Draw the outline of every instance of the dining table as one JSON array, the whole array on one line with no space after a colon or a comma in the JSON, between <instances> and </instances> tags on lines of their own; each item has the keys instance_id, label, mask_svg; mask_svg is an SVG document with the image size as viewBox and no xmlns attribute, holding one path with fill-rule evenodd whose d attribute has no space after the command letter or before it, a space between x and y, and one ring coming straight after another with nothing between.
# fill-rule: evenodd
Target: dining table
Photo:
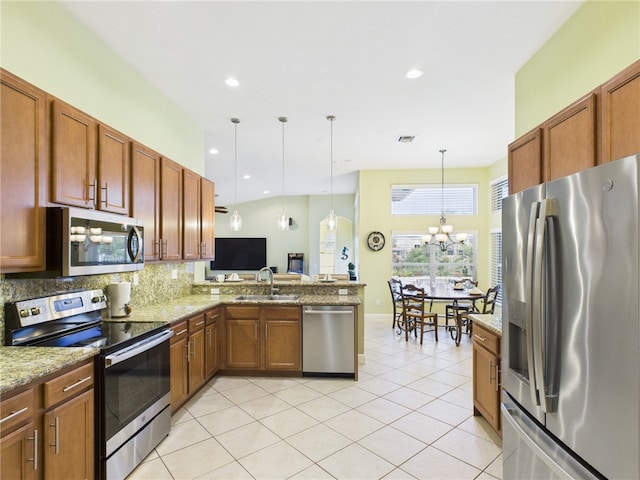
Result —
<instances>
[{"instance_id":1,"label":"dining table","mask_svg":"<svg viewBox=\"0 0 640 480\"><path fill-rule=\"evenodd\" d=\"M472 293L467 289L457 289L453 288L441 289L433 289L425 288L425 295L424 293L425 302L429 301L429 310L432 311L433 301L449 301L454 307L458 306L460 301L471 301L471 307L470 312L480 312L476 305L476 301L484 298L485 292L477 293ZM462 319L460 315L455 316L456 323L452 326L448 326L448 319L444 318L446 323L445 327L450 331L452 337L455 341L457 347L460 343L462 330Z\"/></svg>"}]
</instances>

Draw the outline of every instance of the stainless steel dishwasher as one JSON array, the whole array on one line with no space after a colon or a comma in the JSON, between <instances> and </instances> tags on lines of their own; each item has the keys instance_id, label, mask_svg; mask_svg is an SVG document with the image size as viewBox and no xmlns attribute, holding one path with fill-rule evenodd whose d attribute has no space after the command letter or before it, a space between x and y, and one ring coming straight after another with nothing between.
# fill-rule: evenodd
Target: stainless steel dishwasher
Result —
<instances>
[{"instance_id":1,"label":"stainless steel dishwasher","mask_svg":"<svg viewBox=\"0 0 640 480\"><path fill-rule=\"evenodd\" d=\"M324 305L322 306L305 306L303 310L303 376L334 376L355 378L355 322L353 306L342 306Z\"/></svg>"}]
</instances>

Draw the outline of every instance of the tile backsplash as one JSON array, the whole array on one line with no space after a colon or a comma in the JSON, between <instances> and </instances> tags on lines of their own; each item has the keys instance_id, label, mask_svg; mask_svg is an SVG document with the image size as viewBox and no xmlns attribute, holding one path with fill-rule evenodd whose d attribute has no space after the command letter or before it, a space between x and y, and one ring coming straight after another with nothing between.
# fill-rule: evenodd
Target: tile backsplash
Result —
<instances>
[{"instance_id":1,"label":"tile backsplash","mask_svg":"<svg viewBox=\"0 0 640 480\"><path fill-rule=\"evenodd\" d=\"M194 280L193 263L168 263L166 264L146 264L143 270L136 272L139 277L139 285L133 285L133 272L104 275L98 275L51 279L20 279L8 278L4 275L0 276L0 302L2 307L0 311L0 325L1 343L4 344L4 333L5 303L54 294L73 290L102 289L106 292L107 284L127 281L132 283L131 294L131 307L151 305L172 298L190 294Z\"/></svg>"}]
</instances>

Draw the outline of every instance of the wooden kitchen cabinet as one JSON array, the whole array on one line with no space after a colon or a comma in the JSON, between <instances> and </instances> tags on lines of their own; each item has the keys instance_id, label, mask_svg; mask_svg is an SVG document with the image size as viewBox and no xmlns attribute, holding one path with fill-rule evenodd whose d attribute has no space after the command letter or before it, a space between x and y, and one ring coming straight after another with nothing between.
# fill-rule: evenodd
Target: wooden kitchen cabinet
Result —
<instances>
[{"instance_id":1,"label":"wooden kitchen cabinet","mask_svg":"<svg viewBox=\"0 0 640 480\"><path fill-rule=\"evenodd\" d=\"M0 145L0 204L1 208L0 223L0 273L8 273L45 270L46 212L49 157L47 126L47 104L46 93L4 70L0 68L0 130L2 134Z\"/></svg>"},{"instance_id":2,"label":"wooden kitchen cabinet","mask_svg":"<svg viewBox=\"0 0 640 480\"><path fill-rule=\"evenodd\" d=\"M233 369L259 369L261 364L260 359L260 344L259 337L260 315L260 308L257 306L225 306L225 338L226 358L225 367Z\"/></svg>"},{"instance_id":3,"label":"wooden kitchen cabinet","mask_svg":"<svg viewBox=\"0 0 640 480\"><path fill-rule=\"evenodd\" d=\"M300 306L282 306L262 305L260 306L225 306L226 356L225 368L230 369L257 370L276 370L301 372L301 319Z\"/></svg>"},{"instance_id":4,"label":"wooden kitchen cabinet","mask_svg":"<svg viewBox=\"0 0 640 480\"><path fill-rule=\"evenodd\" d=\"M35 396L33 387L25 391L2 400L0 404L0 432L3 436L0 440L0 478L17 479L37 479L42 466L38 465L39 449L38 435L41 431L34 421L36 417L35 406Z\"/></svg>"},{"instance_id":5,"label":"wooden kitchen cabinet","mask_svg":"<svg viewBox=\"0 0 640 480\"><path fill-rule=\"evenodd\" d=\"M536 128L515 141L508 146L508 174L509 192L510 194L524 190L528 188L543 183L542 137L542 129Z\"/></svg>"},{"instance_id":6,"label":"wooden kitchen cabinet","mask_svg":"<svg viewBox=\"0 0 640 480\"><path fill-rule=\"evenodd\" d=\"M170 343L170 375L171 397L171 410L174 414L187 399L189 395L188 386L189 377L188 366L188 325L186 321L183 321L171 326L173 334Z\"/></svg>"},{"instance_id":7,"label":"wooden kitchen cabinet","mask_svg":"<svg viewBox=\"0 0 640 480\"><path fill-rule=\"evenodd\" d=\"M94 366L92 360L87 360L26 386L24 390L3 395L0 405L0 433L3 437L0 441L0 478L57 479L93 479L95 474L94 409Z\"/></svg>"},{"instance_id":8,"label":"wooden kitchen cabinet","mask_svg":"<svg viewBox=\"0 0 640 480\"><path fill-rule=\"evenodd\" d=\"M178 261L182 260L182 233L183 211L182 167L177 163L165 157L161 157L160 170L160 260Z\"/></svg>"},{"instance_id":9,"label":"wooden kitchen cabinet","mask_svg":"<svg viewBox=\"0 0 640 480\"><path fill-rule=\"evenodd\" d=\"M201 240L201 223L200 219L201 201L201 184L199 175L187 169L183 169L183 220L182 224L183 232L183 258L186 260L196 260L200 258Z\"/></svg>"},{"instance_id":10,"label":"wooden kitchen cabinet","mask_svg":"<svg viewBox=\"0 0 640 480\"><path fill-rule=\"evenodd\" d=\"M201 241L200 258L205 259L210 259L214 258L215 248L215 183L203 177L200 180L201 204L200 220L201 222Z\"/></svg>"},{"instance_id":11,"label":"wooden kitchen cabinet","mask_svg":"<svg viewBox=\"0 0 640 480\"><path fill-rule=\"evenodd\" d=\"M214 376L219 367L219 334L221 311L220 307L217 307L205 313L206 324L205 327L205 379L207 380Z\"/></svg>"},{"instance_id":12,"label":"wooden kitchen cabinet","mask_svg":"<svg viewBox=\"0 0 640 480\"><path fill-rule=\"evenodd\" d=\"M144 220L144 252L145 262L160 260L160 154L134 141L131 144L131 217Z\"/></svg>"},{"instance_id":13,"label":"wooden kitchen cabinet","mask_svg":"<svg viewBox=\"0 0 640 480\"><path fill-rule=\"evenodd\" d=\"M264 328L264 368L268 370L279 370L302 371L301 326L301 312L299 307L280 307L264 306L263 310Z\"/></svg>"},{"instance_id":14,"label":"wooden kitchen cabinet","mask_svg":"<svg viewBox=\"0 0 640 480\"><path fill-rule=\"evenodd\" d=\"M37 464L38 446L36 440L38 431L32 422L31 422L0 439L0 478L4 479L27 480L37 479L38 470L35 469L40 468Z\"/></svg>"},{"instance_id":15,"label":"wooden kitchen cabinet","mask_svg":"<svg viewBox=\"0 0 640 480\"><path fill-rule=\"evenodd\" d=\"M474 416L482 415L498 433L501 429L500 403L501 395L500 367L501 355L500 347L501 337L485 328L479 322L474 322L473 329L473 392Z\"/></svg>"},{"instance_id":16,"label":"wooden kitchen cabinet","mask_svg":"<svg viewBox=\"0 0 640 480\"><path fill-rule=\"evenodd\" d=\"M54 480L79 479L94 479L94 393L92 389L77 396L46 413L44 417L44 445L45 449L44 460L46 478Z\"/></svg>"},{"instance_id":17,"label":"wooden kitchen cabinet","mask_svg":"<svg viewBox=\"0 0 640 480\"><path fill-rule=\"evenodd\" d=\"M97 167L98 175L97 206L99 210L126 215L130 215L130 177L131 171L129 138L123 134L101 123L98 127L98 162Z\"/></svg>"},{"instance_id":18,"label":"wooden kitchen cabinet","mask_svg":"<svg viewBox=\"0 0 640 480\"><path fill-rule=\"evenodd\" d=\"M543 172L545 181L554 180L586 169L597 165L596 130L596 95L592 92L552 117L543 124L543 133L544 165Z\"/></svg>"},{"instance_id":19,"label":"wooden kitchen cabinet","mask_svg":"<svg viewBox=\"0 0 640 480\"><path fill-rule=\"evenodd\" d=\"M196 392L206 381L205 374L205 315L201 314L189 320L189 345L188 349L189 355L189 395Z\"/></svg>"},{"instance_id":20,"label":"wooden kitchen cabinet","mask_svg":"<svg viewBox=\"0 0 640 480\"><path fill-rule=\"evenodd\" d=\"M601 154L601 164L640 152L640 60L638 60L606 83L601 86L599 94L600 100Z\"/></svg>"}]
</instances>

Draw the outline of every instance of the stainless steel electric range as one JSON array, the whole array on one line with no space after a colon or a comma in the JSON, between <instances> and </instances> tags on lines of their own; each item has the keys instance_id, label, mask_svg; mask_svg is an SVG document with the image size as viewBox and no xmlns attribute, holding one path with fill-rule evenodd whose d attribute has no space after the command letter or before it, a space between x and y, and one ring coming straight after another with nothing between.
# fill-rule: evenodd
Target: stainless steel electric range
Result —
<instances>
[{"instance_id":1,"label":"stainless steel electric range","mask_svg":"<svg viewBox=\"0 0 640 480\"><path fill-rule=\"evenodd\" d=\"M167 322L151 322L103 321L102 314L107 312L107 300L103 291L98 289L69 292L17 302L5 305L6 328L6 344L16 346L93 347L101 349L95 360L96 475L98 479L124 479L170 431L170 376L169 339L172 334Z\"/></svg>"}]
</instances>

